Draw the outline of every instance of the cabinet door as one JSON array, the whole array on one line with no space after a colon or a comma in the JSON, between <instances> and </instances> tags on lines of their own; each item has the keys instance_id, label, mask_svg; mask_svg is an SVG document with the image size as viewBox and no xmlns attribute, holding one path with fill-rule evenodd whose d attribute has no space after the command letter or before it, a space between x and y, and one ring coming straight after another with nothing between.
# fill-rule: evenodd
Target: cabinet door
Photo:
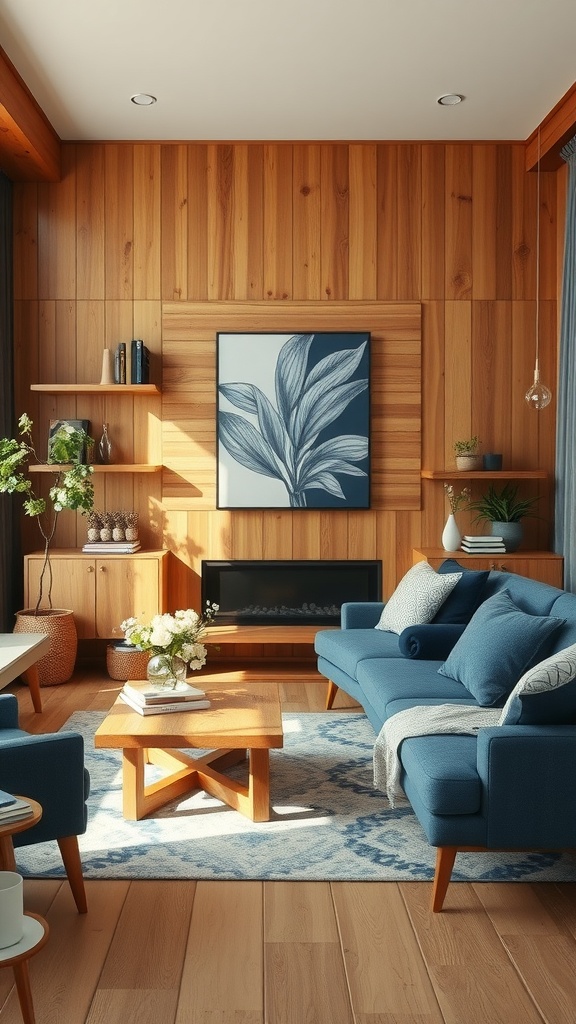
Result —
<instances>
[{"instance_id":1,"label":"cabinet door","mask_svg":"<svg viewBox=\"0 0 576 1024\"><path fill-rule=\"evenodd\" d=\"M68 558L52 557L50 561L52 572L52 583L51 594L53 607L68 608L74 612L74 617L79 638L90 638L95 636L95 564L93 560L72 557ZM25 607L35 607L44 557L33 555L26 558L27 570L25 574ZM48 606L49 575L46 571L43 588L44 593L43 606Z\"/></svg>"},{"instance_id":2,"label":"cabinet door","mask_svg":"<svg viewBox=\"0 0 576 1024\"><path fill-rule=\"evenodd\" d=\"M101 558L96 560L96 634L102 638L121 637L120 623L127 618L133 616L142 621L149 622L153 615L162 610L159 580L160 566L159 560L154 558L140 559L132 557L114 556L108 559Z\"/></svg>"}]
</instances>

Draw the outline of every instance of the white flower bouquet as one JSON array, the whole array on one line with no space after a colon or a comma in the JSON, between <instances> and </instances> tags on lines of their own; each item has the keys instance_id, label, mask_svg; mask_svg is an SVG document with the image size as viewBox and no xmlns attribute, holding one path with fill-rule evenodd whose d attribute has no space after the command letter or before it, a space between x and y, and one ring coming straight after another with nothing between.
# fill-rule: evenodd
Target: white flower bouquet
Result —
<instances>
[{"instance_id":1,"label":"white flower bouquet","mask_svg":"<svg viewBox=\"0 0 576 1024\"><path fill-rule=\"evenodd\" d=\"M191 609L177 611L173 614L157 614L148 625L140 624L134 616L121 623L121 628L124 633L126 643L157 655L164 655L181 658L193 671L202 668L206 662L206 649L202 641L206 634L206 627L220 606L214 603L207 602L205 612L201 615Z\"/></svg>"}]
</instances>

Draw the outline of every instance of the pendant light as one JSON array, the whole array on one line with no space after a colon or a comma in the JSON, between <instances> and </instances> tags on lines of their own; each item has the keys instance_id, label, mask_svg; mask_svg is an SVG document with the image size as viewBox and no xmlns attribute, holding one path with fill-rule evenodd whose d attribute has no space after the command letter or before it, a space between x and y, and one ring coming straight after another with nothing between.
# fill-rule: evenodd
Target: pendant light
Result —
<instances>
[{"instance_id":1,"label":"pendant light","mask_svg":"<svg viewBox=\"0 0 576 1024\"><path fill-rule=\"evenodd\" d=\"M534 382L525 395L525 400L530 407L538 411L548 406L552 398L552 394L549 388L541 382L539 368L539 335L540 275L540 177L541 173L540 162L540 126L538 126L538 135L537 200L536 245L536 332Z\"/></svg>"}]
</instances>

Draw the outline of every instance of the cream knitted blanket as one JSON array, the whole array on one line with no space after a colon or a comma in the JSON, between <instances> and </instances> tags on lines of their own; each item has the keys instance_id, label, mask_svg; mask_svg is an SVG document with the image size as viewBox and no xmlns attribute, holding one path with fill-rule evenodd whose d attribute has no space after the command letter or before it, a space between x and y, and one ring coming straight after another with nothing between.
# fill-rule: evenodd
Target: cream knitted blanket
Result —
<instances>
[{"instance_id":1,"label":"cream knitted blanket","mask_svg":"<svg viewBox=\"0 0 576 1024\"><path fill-rule=\"evenodd\" d=\"M390 717L383 726L375 742L373 755L374 775L374 786L386 792L391 806L395 808L397 796L402 793L399 783L400 770L401 766L398 752L403 739L416 736L447 733L462 734L475 734L481 728L498 725L502 709L490 709L473 706L442 704L443 705L416 706L401 711Z\"/></svg>"}]
</instances>

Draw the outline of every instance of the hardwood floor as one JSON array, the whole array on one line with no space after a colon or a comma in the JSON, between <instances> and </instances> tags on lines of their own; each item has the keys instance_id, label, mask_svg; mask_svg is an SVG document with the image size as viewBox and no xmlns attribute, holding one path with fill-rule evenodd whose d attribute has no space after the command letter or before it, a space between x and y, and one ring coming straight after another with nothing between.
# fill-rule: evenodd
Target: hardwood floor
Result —
<instances>
[{"instance_id":1,"label":"hardwood floor","mask_svg":"<svg viewBox=\"0 0 576 1024\"><path fill-rule=\"evenodd\" d=\"M37 1024L374 1024L576 1024L576 884L451 884L444 914L429 913L430 883L384 883L87 881L89 913L77 915L67 882L26 880L25 907L44 915L50 924L49 942L29 964ZM42 690L44 712L34 716L28 691L17 682L8 688L18 696L23 727L36 732L56 731L74 710L107 709L120 687L101 670L79 671L71 683ZM284 684L283 700L287 710L323 711L324 685ZM0 970L0 1024L22 1024L10 969Z\"/></svg>"}]
</instances>

